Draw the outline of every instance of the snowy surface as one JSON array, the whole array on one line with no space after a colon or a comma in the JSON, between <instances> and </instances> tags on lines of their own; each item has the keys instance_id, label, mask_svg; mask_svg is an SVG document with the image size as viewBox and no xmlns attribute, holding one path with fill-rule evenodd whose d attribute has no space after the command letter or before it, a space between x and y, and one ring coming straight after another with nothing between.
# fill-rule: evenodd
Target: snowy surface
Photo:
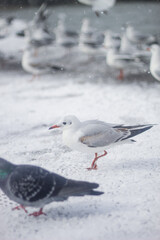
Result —
<instances>
[{"instance_id":1,"label":"snowy surface","mask_svg":"<svg viewBox=\"0 0 160 240\"><path fill-rule=\"evenodd\" d=\"M85 57L79 60L73 57L67 61L71 68L66 72L40 77L31 82L32 76L24 72L19 66L14 70L4 65L0 73L0 156L7 159L16 164L31 164L40 166L72 179L96 182L100 184L99 190L106 192L100 196L72 198L65 202L48 204L43 210L48 216L30 217L23 211L11 211L17 204L8 200L0 191L0 240L46 240L50 239L57 240L148 240L160 240L160 234L160 146L160 83L153 79L150 74L143 71L130 73L129 69L124 80L119 82L116 78L118 72L106 67L104 58L90 59ZM91 165L93 154L83 154L69 149L63 145L60 130L48 131L49 127L57 122L58 118L67 114L74 114L81 120L97 119L112 123L137 124L153 123L158 124L148 131L134 138L136 143L109 149L107 156L98 160L98 171L89 171L85 169ZM8 51L12 52L12 48L9 44ZM28 208L29 213L36 209ZM4 49L8 43L3 41ZM15 47L21 46L20 42Z\"/></svg>"},{"instance_id":2,"label":"snowy surface","mask_svg":"<svg viewBox=\"0 0 160 240\"><path fill-rule=\"evenodd\" d=\"M120 82L106 74L100 74L96 79L92 79L92 74L86 72L76 77L76 74L66 74L62 73L51 76L43 76L30 82L31 76L21 71L0 72L0 110L1 125L0 132L0 148L1 156L17 164L24 163L38 165L69 178L100 183L99 190L104 191L104 195L95 197L71 198L67 202L49 204L44 209L47 215L36 218L27 216L23 211L14 211L10 210L17 205L0 195L0 220L1 224L0 231L3 240L28 239L46 239L50 238L58 240L65 240L75 239L80 240L87 239L98 240L96 239L158 240L160 235L159 223L160 219L160 182L159 178L160 150L159 146L160 138L160 129L159 124L136 138L137 142L133 144L120 146L109 150L108 156L99 160L97 171L87 171L86 167L90 166L93 155L84 154L70 150L63 145L60 131L48 131L48 127L55 123L58 117L68 114L75 114L82 120L97 118L108 122L129 124L160 123L160 100L159 96L160 84L152 79L148 74L137 75ZM29 208L29 212L33 212L34 209Z\"/></svg>"}]
</instances>

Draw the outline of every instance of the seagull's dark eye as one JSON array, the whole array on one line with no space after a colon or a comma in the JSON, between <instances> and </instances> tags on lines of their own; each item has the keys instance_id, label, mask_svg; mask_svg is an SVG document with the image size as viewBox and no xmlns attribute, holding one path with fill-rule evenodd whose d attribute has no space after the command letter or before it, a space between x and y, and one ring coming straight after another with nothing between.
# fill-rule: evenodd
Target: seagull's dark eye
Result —
<instances>
[{"instance_id":1,"label":"seagull's dark eye","mask_svg":"<svg viewBox=\"0 0 160 240\"><path fill-rule=\"evenodd\" d=\"M63 125L66 125L66 122L63 122Z\"/></svg>"}]
</instances>

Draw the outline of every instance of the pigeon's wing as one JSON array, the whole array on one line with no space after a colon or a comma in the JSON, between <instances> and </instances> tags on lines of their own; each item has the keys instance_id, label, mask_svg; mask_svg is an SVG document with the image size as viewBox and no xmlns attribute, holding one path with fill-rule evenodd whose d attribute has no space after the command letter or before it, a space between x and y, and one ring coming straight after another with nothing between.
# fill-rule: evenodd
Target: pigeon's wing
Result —
<instances>
[{"instance_id":1,"label":"pigeon's wing","mask_svg":"<svg viewBox=\"0 0 160 240\"><path fill-rule=\"evenodd\" d=\"M25 201L33 202L37 201L41 199L48 198L52 196L56 196L66 182L66 179L56 174L50 172L46 170L39 167L26 165L19 165L11 175L10 180L10 190L12 194L12 195Z\"/></svg>"},{"instance_id":2,"label":"pigeon's wing","mask_svg":"<svg viewBox=\"0 0 160 240\"><path fill-rule=\"evenodd\" d=\"M99 186L97 183L93 183L81 181L77 181L69 179L68 179L65 186L63 187L62 191L59 192L59 197L67 197L67 198L71 196L76 196L93 195L100 195L104 193L102 192L93 190Z\"/></svg>"},{"instance_id":3,"label":"pigeon's wing","mask_svg":"<svg viewBox=\"0 0 160 240\"><path fill-rule=\"evenodd\" d=\"M85 125L81 130L82 133L79 139L80 142L88 146L89 147L103 147L117 142L125 136L129 135L128 134L128 130L123 128L118 128L116 129L112 127L109 124L109 126L97 124L89 124L87 127L87 124L85 128Z\"/></svg>"}]
</instances>

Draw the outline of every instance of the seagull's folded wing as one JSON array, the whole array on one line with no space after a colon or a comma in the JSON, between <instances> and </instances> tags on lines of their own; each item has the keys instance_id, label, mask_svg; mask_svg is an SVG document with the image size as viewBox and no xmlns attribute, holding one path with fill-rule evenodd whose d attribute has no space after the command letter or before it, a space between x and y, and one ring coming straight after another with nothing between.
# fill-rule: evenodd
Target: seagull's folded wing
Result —
<instances>
[{"instance_id":1,"label":"seagull's folded wing","mask_svg":"<svg viewBox=\"0 0 160 240\"><path fill-rule=\"evenodd\" d=\"M158 69L157 69L154 71L156 76L160 78L160 70Z\"/></svg>"},{"instance_id":2,"label":"seagull's folded wing","mask_svg":"<svg viewBox=\"0 0 160 240\"><path fill-rule=\"evenodd\" d=\"M128 62L131 62L136 60L134 56L130 55L118 55L120 54L114 56L115 61L116 60L120 60Z\"/></svg>"},{"instance_id":3,"label":"seagull's folded wing","mask_svg":"<svg viewBox=\"0 0 160 240\"><path fill-rule=\"evenodd\" d=\"M30 66L37 69L42 70L48 69L46 68L49 67L49 65L44 65L44 64L39 62L39 63L32 62L31 64L30 62Z\"/></svg>"},{"instance_id":4,"label":"seagull's folded wing","mask_svg":"<svg viewBox=\"0 0 160 240\"><path fill-rule=\"evenodd\" d=\"M124 137L129 135L129 131L127 129L121 128L114 128L110 126L106 127L105 125L90 124L89 126L83 127L82 131L83 133L79 139L80 142L87 145L89 147L103 147L117 142L121 141Z\"/></svg>"}]
</instances>

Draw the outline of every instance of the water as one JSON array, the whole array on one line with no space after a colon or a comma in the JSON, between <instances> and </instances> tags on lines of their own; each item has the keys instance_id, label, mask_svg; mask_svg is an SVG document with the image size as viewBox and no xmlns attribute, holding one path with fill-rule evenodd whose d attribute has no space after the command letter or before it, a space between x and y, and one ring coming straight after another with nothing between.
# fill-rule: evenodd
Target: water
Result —
<instances>
[{"instance_id":1,"label":"water","mask_svg":"<svg viewBox=\"0 0 160 240\"><path fill-rule=\"evenodd\" d=\"M130 22L137 28L143 32L148 34L148 32L160 35L160 4L155 2L134 2L132 3L122 2L116 4L109 12L109 13L98 18L92 11L91 8L83 5L64 5L49 7L51 14L49 20L51 27L55 27L57 23L58 15L63 12L67 15L67 22L68 26L72 29L80 29L82 19L87 16L91 21L93 26L98 29L101 30L111 29L115 31L120 32L121 29L126 22ZM31 20L38 9L34 7L29 8L25 8L13 9L11 8L3 10L0 10L0 15L4 16L8 16L12 15L22 19Z\"/></svg>"}]
</instances>

